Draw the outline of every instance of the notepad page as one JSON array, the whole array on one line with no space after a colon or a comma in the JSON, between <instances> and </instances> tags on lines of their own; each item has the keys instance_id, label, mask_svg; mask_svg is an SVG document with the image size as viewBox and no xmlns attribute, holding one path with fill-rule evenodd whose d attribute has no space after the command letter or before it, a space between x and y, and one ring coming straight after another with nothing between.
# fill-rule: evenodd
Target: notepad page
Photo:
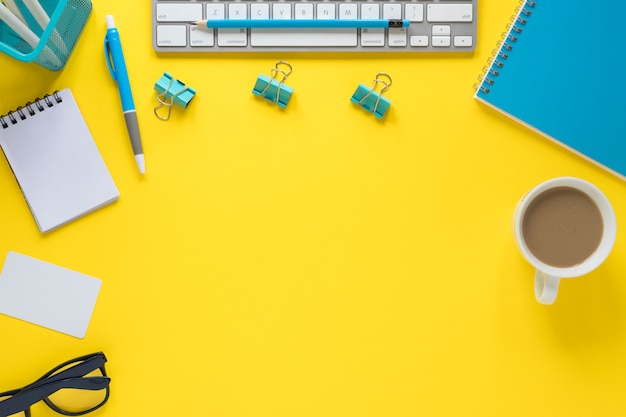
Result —
<instances>
[{"instance_id":1,"label":"notepad page","mask_svg":"<svg viewBox=\"0 0 626 417\"><path fill-rule=\"evenodd\" d=\"M0 127L0 144L41 232L47 232L114 201L119 197L119 193L70 90L65 88L57 94L63 102L58 103L50 97L54 106L50 107L40 100L45 109L41 111L36 110L33 116L23 109L26 119L22 121L16 114L17 122L4 129Z\"/></svg>"}]
</instances>

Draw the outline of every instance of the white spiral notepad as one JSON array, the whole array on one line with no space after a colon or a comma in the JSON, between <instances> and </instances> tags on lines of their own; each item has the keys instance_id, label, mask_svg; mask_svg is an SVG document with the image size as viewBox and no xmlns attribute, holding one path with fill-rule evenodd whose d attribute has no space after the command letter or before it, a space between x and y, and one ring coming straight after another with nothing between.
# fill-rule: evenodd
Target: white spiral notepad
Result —
<instances>
[{"instance_id":1,"label":"white spiral notepad","mask_svg":"<svg viewBox=\"0 0 626 417\"><path fill-rule=\"evenodd\" d=\"M109 172L72 94L68 88L43 97L0 116L0 145L42 234L78 218L118 199L119 192Z\"/></svg>"}]
</instances>

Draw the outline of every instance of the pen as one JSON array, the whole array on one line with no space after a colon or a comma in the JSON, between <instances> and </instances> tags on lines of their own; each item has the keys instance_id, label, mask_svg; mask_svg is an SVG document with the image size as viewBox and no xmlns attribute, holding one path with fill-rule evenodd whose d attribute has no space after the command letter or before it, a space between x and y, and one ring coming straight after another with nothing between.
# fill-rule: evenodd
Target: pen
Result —
<instances>
[{"instance_id":1,"label":"pen","mask_svg":"<svg viewBox=\"0 0 626 417\"><path fill-rule=\"evenodd\" d=\"M408 27L411 21L404 19L218 19L214 20L206 20L193 23L200 26L205 24L207 28L397 28Z\"/></svg>"},{"instance_id":2,"label":"pen","mask_svg":"<svg viewBox=\"0 0 626 417\"><path fill-rule=\"evenodd\" d=\"M109 15L105 17L108 27L105 39L105 55L109 69L113 78L117 82L125 119L132 147L139 170L141 174L145 174L145 162L136 112L125 62L118 30L116 28L113 16Z\"/></svg>"}]
</instances>

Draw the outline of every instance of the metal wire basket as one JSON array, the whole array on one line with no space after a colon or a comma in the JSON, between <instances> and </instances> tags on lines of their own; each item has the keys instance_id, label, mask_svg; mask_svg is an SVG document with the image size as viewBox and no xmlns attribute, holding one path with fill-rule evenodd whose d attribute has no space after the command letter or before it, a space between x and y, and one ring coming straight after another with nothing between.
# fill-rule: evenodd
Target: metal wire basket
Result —
<instances>
[{"instance_id":1,"label":"metal wire basket","mask_svg":"<svg viewBox=\"0 0 626 417\"><path fill-rule=\"evenodd\" d=\"M19 19L20 25L0 20L0 52L3 52L16 59L25 62L33 62L52 71L59 71L65 66L81 34L92 9L92 4L90 0L40 0L39 3L45 12L46 24L42 24L41 14L31 12L32 8L27 7L22 0L14 0L16 10L11 10Z\"/></svg>"}]
</instances>

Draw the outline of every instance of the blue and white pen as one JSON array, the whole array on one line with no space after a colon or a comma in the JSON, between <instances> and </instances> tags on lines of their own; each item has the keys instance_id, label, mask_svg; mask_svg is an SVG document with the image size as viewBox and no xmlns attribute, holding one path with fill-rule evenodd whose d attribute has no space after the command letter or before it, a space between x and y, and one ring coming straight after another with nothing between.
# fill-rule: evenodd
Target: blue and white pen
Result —
<instances>
[{"instance_id":1,"label":"blue and white pen","mask_svg":"<svg viewBox=\"0 0 626 417\"><path fill-rule=\"evenodd\" d=\"M109 15L105 17L108 27L105 39L105 55L109 69L114 80L117 82L125 119L132 147L139 170L141 174L145 174L145 162L137 117L129 80L118 29L116 28L113 16Z\"/></svg>"},{"instance_id":2,"label":"blue and white pen","mask_svg":"<svg viewBox=\"0 0 626 417\"><path fill-rule=\"evenodd\" d=\"M194 22L195 25L218 29L221 28L266 28L270 29L293 28L404 28L409 27L411 21L404 19L237 19L217 19Z\"/></svg>"}]
</instances>

